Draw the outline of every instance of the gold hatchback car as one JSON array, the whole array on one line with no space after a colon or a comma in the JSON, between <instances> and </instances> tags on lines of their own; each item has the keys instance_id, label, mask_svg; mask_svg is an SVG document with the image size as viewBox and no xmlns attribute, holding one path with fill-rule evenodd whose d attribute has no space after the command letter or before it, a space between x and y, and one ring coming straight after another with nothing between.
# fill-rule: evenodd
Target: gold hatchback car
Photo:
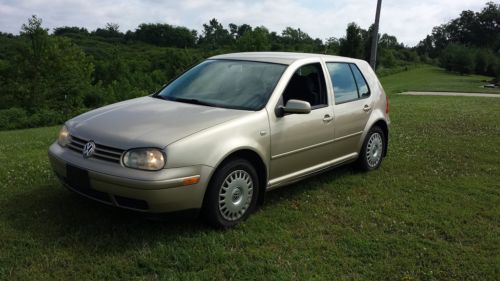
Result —
<instances>
[{"instance_id":1,"label":"gold hatchback car","mask_svg":"<svg viewBox=\"0 0 500 281\"><path fill-rule=\"evenodd\" d=\"M193 67L154 94L110 105L85 113L66 122L60 131L58 139L49 149L49 158L54 171L66 187L81 195L106 204L142 212L157 213L195 210L214 226L230 227L247 218L263 200L265 192L339 165L355 162L364 170L373 170L379 167L387 151L389 119L389 109L387 97L376 75L365 61L342 57L299 53L258 52L229 54L214 56Z\"/></svg>"}]
</instances>

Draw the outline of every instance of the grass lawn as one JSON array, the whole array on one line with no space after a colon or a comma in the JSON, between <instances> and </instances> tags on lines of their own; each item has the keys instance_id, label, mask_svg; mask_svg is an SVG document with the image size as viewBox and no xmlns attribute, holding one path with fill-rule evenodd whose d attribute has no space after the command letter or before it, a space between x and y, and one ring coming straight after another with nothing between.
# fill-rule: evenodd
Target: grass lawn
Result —
<instances>
[{"instance_id":1,"label":"grass lawn","mask_svg":"<svg viewBox=\"0 0 500 281\"><path fill-rule=\"evenodd\" d=\"M408 71L384 77L382 79L386 92L393 93L397 93L407 91L444 91L461 92L484 93L496 93L500 94L500 88L491 89L481 87L487 83L483 80L491 81L491 77L476 75L458 75L433 66L423 66L425 67L418 68Z\"/></svg>"},{"instance_id":2,"label":"grass lawn","mask_svg":"<svg viewBox=\"0 0 500 281\"><path fill-rule=\"evenodd\" d=\"M300 280L498 280L500 269L500 100L492 98L404 96L391 95L392 128L389 154L378 171L360 174L350 167L341 168L269 193L265 205L247 221L233 230L221 231L213 230L196 221L151 221L134 214L110 208L82 199L63 189L52 174L47 161L47 148L57 135L58 127L0 132L0 280ZM426 68L386 77L382 81L389 93L419 85L413 80L423 81L438 69ZM457 84L450 84L450 90L456 90Z\"/></svg>"}]
</instances>

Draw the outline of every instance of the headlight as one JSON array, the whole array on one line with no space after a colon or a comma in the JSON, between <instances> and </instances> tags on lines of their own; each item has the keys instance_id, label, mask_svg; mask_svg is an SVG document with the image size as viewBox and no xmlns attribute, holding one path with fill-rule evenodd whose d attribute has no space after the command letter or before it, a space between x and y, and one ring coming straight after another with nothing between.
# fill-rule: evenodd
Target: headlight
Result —
<instances>
[{"instance_id":1,"label":"headlight","mask_svg":"<svg viewBox=\"0 0 500 281\"><path fill-rule=\"evenodd\" d=\"M70 134L66 126L64 126L60 129L58 137L58 141L59 145L63 146L63 147L67 146L70 142Z\"/></svg>"},{"instance_id":2,"label":"headlight","mask_svg":"<svg viewBox=\"0 0 500 281\"><path fill-rule=\"evenodd\" d=\"M124 166L131 168L146 170L159 170L163 168L165 164L165 160L164 155L161 150L152 148L143 148L137 149L130 150L126 152L123 158L123 162Z\"/></svg>"}]
</instances>

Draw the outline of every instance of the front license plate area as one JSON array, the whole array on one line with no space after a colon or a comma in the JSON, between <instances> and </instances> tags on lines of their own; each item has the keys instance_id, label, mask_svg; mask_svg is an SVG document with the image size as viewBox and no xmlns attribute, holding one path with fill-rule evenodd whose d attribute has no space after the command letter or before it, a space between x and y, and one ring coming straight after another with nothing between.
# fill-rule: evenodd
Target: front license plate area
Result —
<instances>
[{"instance_id":1,"label":"front license plate area","mask_svg":"<svg viewBox=\"0 0 500 281\"><path fill-rule=\"evenodd\" d=\"M66 164L66 169L67 181L70 186L78 190L86 190L90 189L90 182L88 174L88 171L68 164L67 166Z\"/></svg>"}]
</instances>

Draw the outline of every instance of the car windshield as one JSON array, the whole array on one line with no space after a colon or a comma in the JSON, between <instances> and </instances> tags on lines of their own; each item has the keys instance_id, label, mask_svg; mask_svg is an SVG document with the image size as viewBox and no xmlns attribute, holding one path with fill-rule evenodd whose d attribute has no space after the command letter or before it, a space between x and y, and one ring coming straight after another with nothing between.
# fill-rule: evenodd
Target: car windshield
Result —
<instances>
[{"instance_id":1,"label":"car windshield","mask_svg":"<svg viewBox=\"0 0 500 281\"><path fill-rule=\"evenodd\" d=\"M263 108L267 102L272 92L285 69L287 65L248 61L224 60L207 60L194 67L169 84L155 96L161 98L174 101L204 105L236 109L249 110L259 110Z\"/></svg>"}]
</instances>

